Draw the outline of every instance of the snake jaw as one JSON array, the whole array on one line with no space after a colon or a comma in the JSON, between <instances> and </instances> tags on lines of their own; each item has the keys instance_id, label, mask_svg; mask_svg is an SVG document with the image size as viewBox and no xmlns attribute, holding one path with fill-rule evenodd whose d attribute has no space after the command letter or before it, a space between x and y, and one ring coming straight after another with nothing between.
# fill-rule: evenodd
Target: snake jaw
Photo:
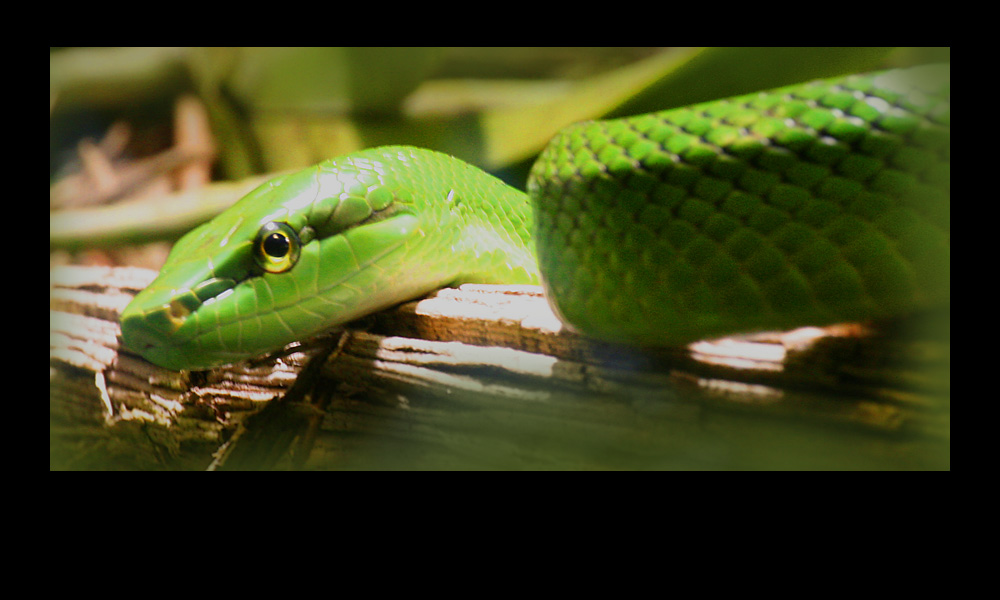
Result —
<instances>
[{"instance_id":1,"label":"snake jaw","mask_svg":"<svg viewBox=\"0 0 1000 600\"><path fill-rule=\"evenodd\" d=\"M294 276L291 272L265 273L243 278L207 277L201 283L189 286L172 280L157 281L137 296L121 315L123 344L155 364L171 369L202 369L230 363L249 354L261 354L343 322L423 294L444 285L450 277L429 269L423 279L406 273L395 273L395 277L380 277L407 263L393 256L410 253L425 236L425 225L419 216L404 210L382 215L331 237L312 239L302 251ZM192 270L212 273L221 270L221 265L208 264ZM302 281L325 281L321 287L305 290ZM402 287L393 283L405 274L415 284ZM201 274L187 276L189 280L206 277Z\"/></svg>"},{"instance_id":2,"label":"snake jaw","mask_svg":"<svg viewBox=\"0 0 1000 600\"><path fill-rule=\"evenodd\" d=\"M176 333L183 325L188 310L180 304L172 302L150 310L126 310L120 317L122 340L125 347L134 351L151 361L162 366L173 366L168 364L172 354L170 350ZM180 309L180 313L174 312Z\"/></svg>"}]
</instances>

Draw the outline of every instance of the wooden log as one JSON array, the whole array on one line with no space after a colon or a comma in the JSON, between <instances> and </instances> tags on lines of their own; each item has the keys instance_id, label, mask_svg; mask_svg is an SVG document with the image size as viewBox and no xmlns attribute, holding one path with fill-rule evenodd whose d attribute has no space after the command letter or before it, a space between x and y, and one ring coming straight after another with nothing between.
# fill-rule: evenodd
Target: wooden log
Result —
<instances>
[{"instance_id":1,"label":"wooden log","mask_svg":"<svg viewBox=\"0 0 1000 600\"><path fill-rule=\"evenodd\" d=\"M444 290L355 323L342 332L294 344L275 355L205 372L173 372L150 364L119 346L118 313L156 274L143 269L63 267L52 271L50 289L50 464L53 468L230 469L289 468L530 468L947 468L950 464L950 345L935 339L917 341L853 326L707 342L653 352L591 341L570 332L553 316L539 287L468 285ZM802 437L809 439L809 452L802 452Z\"/></svg>"}]
</instances>

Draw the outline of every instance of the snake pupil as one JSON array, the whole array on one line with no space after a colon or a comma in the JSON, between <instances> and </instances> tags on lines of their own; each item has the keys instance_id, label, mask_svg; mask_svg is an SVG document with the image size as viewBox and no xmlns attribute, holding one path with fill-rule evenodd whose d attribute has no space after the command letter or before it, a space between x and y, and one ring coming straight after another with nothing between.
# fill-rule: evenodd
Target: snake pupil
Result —
<instances>
[{"instance_id":1,"label":"snake pupil","mask_svg":"<svg viewBox=\"0 0 1000 600\"><path fill-rule=\"evenodd\" d=\"M267 255L278 258L285 256L288 253L290 245L288 238L280 233L274 232L267 236L263 242L262 248Z\"/></svg>"}]
</instances>

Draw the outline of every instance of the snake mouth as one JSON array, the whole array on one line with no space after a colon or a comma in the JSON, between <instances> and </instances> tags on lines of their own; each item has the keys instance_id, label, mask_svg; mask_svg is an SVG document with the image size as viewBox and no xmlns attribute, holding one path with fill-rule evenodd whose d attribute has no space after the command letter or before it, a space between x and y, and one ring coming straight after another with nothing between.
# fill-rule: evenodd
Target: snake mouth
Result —
<instances>
[{"instance_id":1,"label":"snake mouth","mask_svg":"<svg viewBox=\"0 0 1000 600\"><path fill-rule=\"evenodd\" d=\"M187 342L179 341L169 334L154 330L144 326L141 315L132 315L122 320L122 342L125 349L160 367L173 370L202 370L235 362L244 357L238 352L215 351L210 361L203 361L198 364L192 363L192 354L187 346Z\"/></svg>"},{"instance_id":2,"label":"snake mouth","mask_svg":"<svg viewBox=\"0 0 1000 600\"><path fill-rule=\"evenodd\" d=\"M174 297L168 302L149 309L142 309L141 294L126 308L121 317L123 333L127 331L134 332L145 329L161 334L164 340L170 340L184 325L190 316L203 306L216 302L231 294L238 282L232 279L213 277Z\"/></svg>"},{"instance_id":3,"label":"snake mouth","mask_svg":"<svg viewBox=\"0 0 1000 600\"><path fill-rule=\"evenodd\" d=\"M408 212L394 211L388 218L371 220L358 227L310 243L311 249L304 249L296 270L277 273L253 273L237 278L213 277L148 308L151 303L137 296L121 316L122 338L124 346L154 363L169 368L209 368L277 348L339 322L350 320L360 311L376 308L375 303L388 304L380 293L373 293L369 285L353 285L360 276L384 271L373 266L421 233L420 217ZM323 285L314 288L312 282L323 280ZM164 291L153 287L149 296Z\"/></svg>"},{"instance_id":4,"label":"snake mouth","mask_svg":"<svg viewBox=\"0 0 1000 600\"><path fill-rule=\"evenodd\" d=\"M199 289L203 291L213 288L224 291L197 303L191 301L190 291L166 304L145 310L129 306L122 314L120 320L122 345L128 350L159 366L174 370L199 370L236 362L245 356L240 352L219 348L212 351L210 360L201 360L197 365L191 360L196 356L204 357L205 353L192 343L198 336L198 332L189 325L200 307L210 306L232 294L237 283L230 280L207 280Z\"/></svg>"}]
</instances>

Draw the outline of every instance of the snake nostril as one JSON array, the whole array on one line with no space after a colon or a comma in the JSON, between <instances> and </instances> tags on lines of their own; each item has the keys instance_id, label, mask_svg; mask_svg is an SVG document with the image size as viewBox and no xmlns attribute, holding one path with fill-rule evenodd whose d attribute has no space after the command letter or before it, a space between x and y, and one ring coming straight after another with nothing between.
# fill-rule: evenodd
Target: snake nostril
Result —
<instances>
[{"instance_id":1,"label":"snake nostril","mask_svg":"<svg viewBox=\"0 0 1000 600\"><path fill-rule=\"evenodd\" d=\"M164 307L166 315L170 322L177 328L183 325L186 318L190 314L191 310L181 302L176 300L174 300Z\"/></svg>"}]
</instances>

